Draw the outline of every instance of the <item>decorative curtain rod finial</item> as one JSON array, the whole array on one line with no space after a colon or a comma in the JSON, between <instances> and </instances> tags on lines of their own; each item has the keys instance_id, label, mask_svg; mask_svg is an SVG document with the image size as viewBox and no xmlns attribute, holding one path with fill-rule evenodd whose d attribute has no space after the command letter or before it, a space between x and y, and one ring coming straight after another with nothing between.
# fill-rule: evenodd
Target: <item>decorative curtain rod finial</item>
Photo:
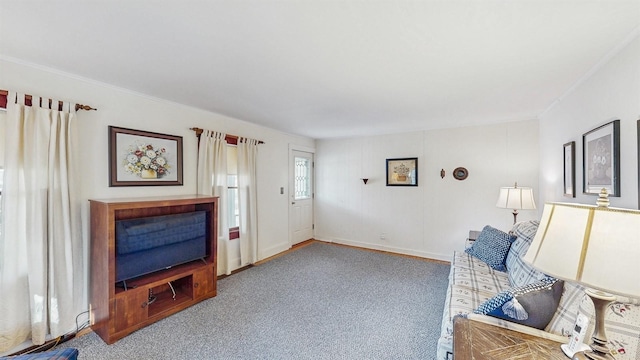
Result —
<instances>
[{"instance_id":1,"label":"decorative curtain rod finial","mask_svg":"<svg viewBox=\"0 0 640 360\"><path fill-rule=\"evenodd\" d=\"M97 109L95 108L90 107L92 106L80 104L76 104L76 110L80 110L91 111L89 110L97 111Z\"/></svg>"},{"instance_id":2,"label":"decorative curtain rod finial","mask_svg":"<svg viewBox=\"0 0 640 360\"><path fill-rule=\"evenodd\" d=\"M189 129L193 131L196 133L196 137L200 137L201 133L202 134L204 130L200 128L196 127L193 127Z\"/></svg>"}]
</instances>

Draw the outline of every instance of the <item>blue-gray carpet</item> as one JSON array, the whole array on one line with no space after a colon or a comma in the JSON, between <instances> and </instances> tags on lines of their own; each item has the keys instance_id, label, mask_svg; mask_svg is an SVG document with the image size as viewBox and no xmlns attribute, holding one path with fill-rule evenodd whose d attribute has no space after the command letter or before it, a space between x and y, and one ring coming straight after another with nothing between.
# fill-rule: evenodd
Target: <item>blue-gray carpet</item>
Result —
<instances>
[{"instance_id":1,"label":"blue-gray carpet","mask_svg":"<svg viewBox=\"0 0 640 360\"><path fill-rule=\"evenodd\" d=\"M322 243L313 243L260 265L218 281L218 295L138 331L111 345L107 345L94 333L74 339L59 346L79 348L81 359L381 359L434 359L446 291L449 266L429 261Z\"/></svg>"}]
</instances>

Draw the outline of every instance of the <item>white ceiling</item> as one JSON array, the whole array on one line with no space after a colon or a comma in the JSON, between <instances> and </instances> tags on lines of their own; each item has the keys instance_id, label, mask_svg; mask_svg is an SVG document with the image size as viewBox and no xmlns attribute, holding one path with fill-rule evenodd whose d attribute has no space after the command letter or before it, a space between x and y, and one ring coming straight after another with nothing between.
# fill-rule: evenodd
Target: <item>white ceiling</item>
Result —
<instances>
[{"instance_id":1,"label":"white ceiling","mask_svg":"<svg viewBox=\"0 0 640 360\"><path fill-rule=\"evenodd\" d=\"M216 112L286 132L317 138L359 136L532 119L543 112L602 61L640 32L640 0L502 0L362 1L292 0L144 1L140 0L100 1L43 1L0 0L0 57L40 65L160 98Z\"/></svg>"}]
</instances>

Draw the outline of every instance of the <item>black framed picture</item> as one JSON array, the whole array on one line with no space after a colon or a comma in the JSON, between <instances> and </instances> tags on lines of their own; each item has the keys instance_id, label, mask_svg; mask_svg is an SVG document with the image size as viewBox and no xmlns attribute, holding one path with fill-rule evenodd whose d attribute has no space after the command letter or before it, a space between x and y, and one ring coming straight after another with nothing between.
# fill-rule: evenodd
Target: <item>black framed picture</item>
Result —
<instances>
[{"instance_id":1,"label":"black framed picture","mask_svg":"<svg viewBox=\"0 0 640 360\"><path fill-rule=\"evenodd\" d=\"M571 141L571 142L564 144L563 148L564 154L564 186L563 195L569 197L575 198L575 145L575 141Z\"/></svg>"},{"instance_id":2,"label":"black framed picture","mask_svg":"<svg viewBox=\"0 0 640 360\"><path fill-rule=\"evenodd\" d=\"M610 196L615 197L620 197L620 120L615 120L594 129L584 134L582 138L583 146L583 194L598 195L603 188L607 190Z\"/></svg>"},{"instance_id":3,"label":"black framed picture","mask_svg":"<svg viewBox=\"0 0 640 360\"><path fill-rule=\"evenodd\" d=\"M131 129L109 126L109 169L110 177L109 186L128 186L183 185L182 153L183 149L182 137Z\"/></svg>"},{"instance_id":4,"label":"black framed picture","mask_svg":"<svg viewBox=\"0 0 640 360\"><path fill-rule=\"evenodd\" d=\"M412 158L404 158L386 159L386 186L418 186L418 157Z\"/></svg>"}]
</instances>

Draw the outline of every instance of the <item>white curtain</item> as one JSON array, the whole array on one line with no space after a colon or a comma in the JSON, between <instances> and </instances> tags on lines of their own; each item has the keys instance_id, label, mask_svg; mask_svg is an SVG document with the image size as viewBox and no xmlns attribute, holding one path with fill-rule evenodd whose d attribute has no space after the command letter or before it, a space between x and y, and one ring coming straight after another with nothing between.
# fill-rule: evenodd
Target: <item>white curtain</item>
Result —
<instances>
[{"instance_id":1,"label":"white curtain","mask_svg":"<svg viewBox=\"0 0 640 360\"><path fill-rule=\"evenodd\" d=\"M226 134L208 130L204 130L200 137L199 146L197 174L197 189L199 194L207 195L218 196L218 219L217 260L218 274L231 274L229 235L227 213L227 203L228 199L227 186L227 144L225 139Z\"/></svg>"},{"instance_id":2,"label":"white curtain","mask_svg":"<svg viewBox=\"0 0 640 360\"><path fill-rule=\"evenodd\" d=\"M257 214L257 188L256 177L257 149L258 141L253 139L239 139L237 147L238 157L238 179L239 201L239 212L240 248L241 266L255 263L258 259Z\"/></svg>"},{"instance_id":3,"label":"white curtain","mask_svg":"<svg viewBox=\"0 0 640 360\"><path fill-rule=\"evenodd\" d=\"M0 352L6 351L31 338L34 344L42 344L49 333L53 338L75 329L75 319L84 309L83 290L85 283L80 218L74 162L77 153L75 137L75 106L65 102L63 111L58 111L58 100L52 100L53 109L49 109L49 99L32 98L34 106L24 106L24 94L9 93L7 104L4 185L2 192L2 210L3 218L0 241Z\"/></svg>"}]
</instances>

